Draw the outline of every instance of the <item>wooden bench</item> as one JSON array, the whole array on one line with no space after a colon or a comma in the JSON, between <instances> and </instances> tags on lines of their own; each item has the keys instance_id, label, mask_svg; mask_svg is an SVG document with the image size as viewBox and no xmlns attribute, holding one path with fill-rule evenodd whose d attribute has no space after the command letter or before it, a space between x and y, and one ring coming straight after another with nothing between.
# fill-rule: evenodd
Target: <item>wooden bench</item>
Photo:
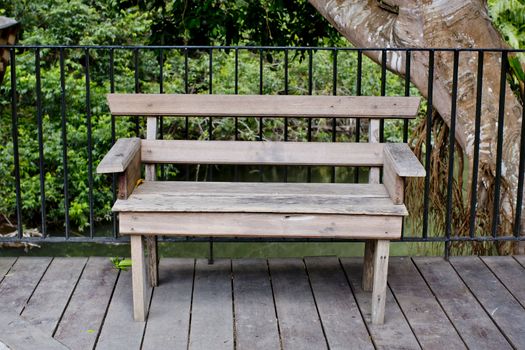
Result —
<instances>
[{"instance_id":1,"label":"wooden bench","mask_svg":"<svg viewBox=\"0 0 525 350\"><path fill-rule=\"evenodd\" d=\"M415 97L266 96L206 95L111 94L107 96L113 116L147 116L147 139L131 138L119 139L98 166L97 173L120 173L118 198L112 210L119 213L119 234L130 235L131 245L134 317L138 321L144 321L147 311L147 269L151 286L157 285L157 269L156 236L250 237L266 238L333 238L365 241L363 288L368 291L372 290L371 319L374 324L383 323L384 317L389 249L389 242L400 238L403 217L409 215L403 203L404 177L424 177L425 170L406 144L377 144L379 118L415 118L421 100ZM334 118L339 117L371 118L370 140L377 143L280 142L157 140L157 116L272 117ZM186 164L216 164L302 166L360 166L371 167L369 184L315 183L258 183L155 181L155 163ZM136 187L141 175L141 163L145 164L145 182ZM379 184L379 170L383 168L383 183ZM144 255L145 246L148 253L148 263Z\"/></svg>"}]
</instances>

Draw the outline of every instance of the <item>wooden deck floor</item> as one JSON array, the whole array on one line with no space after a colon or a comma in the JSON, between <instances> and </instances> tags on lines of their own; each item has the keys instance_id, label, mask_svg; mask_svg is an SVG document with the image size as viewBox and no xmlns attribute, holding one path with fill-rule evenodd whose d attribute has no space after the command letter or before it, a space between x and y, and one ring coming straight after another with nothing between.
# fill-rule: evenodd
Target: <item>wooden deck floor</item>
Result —
<instances>
[{"instance_id":1,"label":"wooden deck floor","mask_svg":"<svg viewBox=\"0 0 525 350\"><path fill-rule=\"evenodd\" d=\"M448 262L441 258L391 258L386 316L386 324L372 327L369 322L370 294L360 290L361 259L318 258L254 260L220 260L209 266L205 260L181 259L163 259L160 265L161 285L153 290L148 321L144 323L132 322L131 273L114 271L108 258L0 258L0 341L15 349L234 349L420 349L525 349L525 257L454 257Z\"/></svg>"}]
</instances>

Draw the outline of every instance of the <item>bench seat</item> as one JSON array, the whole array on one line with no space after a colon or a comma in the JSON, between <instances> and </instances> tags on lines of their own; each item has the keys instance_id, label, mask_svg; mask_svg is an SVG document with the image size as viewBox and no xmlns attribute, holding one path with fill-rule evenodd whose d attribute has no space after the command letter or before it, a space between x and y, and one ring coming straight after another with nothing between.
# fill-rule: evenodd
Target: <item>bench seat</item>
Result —
<instances>
[{"instance_id":1,"label":"bench seat","mask_svg":"<svg viewBox=\"0 0 525 350\"><path fill-rule=\"evenodd\" d=\"M212 182L146 181L134 190L128 199L117 200L112 210L120 213L120 234L153 234L191 236L331 238L363 239L373 237L379 239L400 239L402 217L408 214L404 204L394 204L383 184L250 183Z\"/></svg>"}]
</instances>

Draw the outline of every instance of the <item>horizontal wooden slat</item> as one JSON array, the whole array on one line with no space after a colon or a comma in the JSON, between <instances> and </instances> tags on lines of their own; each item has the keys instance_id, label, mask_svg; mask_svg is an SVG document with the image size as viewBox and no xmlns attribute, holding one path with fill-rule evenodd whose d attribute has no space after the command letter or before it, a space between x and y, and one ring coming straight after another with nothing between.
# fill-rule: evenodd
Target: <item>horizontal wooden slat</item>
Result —
<instances>
[{"instance_id":1,"label":"horizontal wooden slat","mask_svg":"<svg viewBox=\"0 0 525 350\"><path fill-rule=\"evenodd\" d=\"M155 186L151 183L139 187L127 200L117 200L112 210L118 212L219 212L242 213L290 213L313 214L344 214L367 215L407 215L405 205L394 205L389 197L369 197L363 192L364 196L358 196L357 187L352 196L348 196L343 193L339 194L324 195L323 191L315 192L310 184L302 184L302 188L296 185L298 191L294 193L289 192L269 191L264 192L261 187L256 196L246 189L243 193L243 183L229 183L221 185L222 190L217 192L213 191L213 185L198 193L182 193L170 191L150 193L148 189ZM228 193L227 187L235 189ZM319 184L315 187L320 188Z\"/></svg>"},{"instance_id":2,"label":"horizontal wooden slat","mask_svg":"<svg viewBox=\"0 0 525 350\"><path fill-rule=\"evenodd\" d=\"M116 142L110 150L104 157L97 167L97 173L114 173L123 172L132 161L136 153L139 149L141 144L139 138L120 138Z\"/></svg>"},{"instance_id":3,"label":"horizontal wooden slat","mask_svg":"<svg viewBox=\"0 0 525 350\"><path fill-rule=\"evenodd\" d=\"M322 165L345 166L381 166L383 162L383 144L351 143L305 142L270 142L248 141L205 141L183 140L142 140L141 155L143 162L148 163L214 164L263 165Z\"/></svg>"},{"instance_id":4,"label":"horizontal wooden slat","mask_svg":"<svg viewBox=\"0 0 525 350\"><path fill-rule=\"evenodd\" d=\"M401 143L386 143L384 149L384 154L385 160L387 159L397 175L403 177L424 177L426 173L425 169L417 158L407 144Z\"/></svg>"},{"instance_id":5,"label":"horizontal wooden slat","mask_svg":"<svg viewBox=\"0 0 525 350\"><path fill-rule=\"evenodd\" d=\"M271 117L354 117L377 118L415 118L419 109L420 97L348 96L304 96L266 95L195 95L173 94L108 94L108 102L112 114L116 116L130 116L134 115L143 116L244 116Z\"/></svg>"},{"instance_id":6,"label":"horizontal wooden slat","mask_svg":"<svg viewBox=\"0 0 525 350\"><path fill-rule=\"evenodd\" d=\"M157 234L175 236L253 237L306 238L392 239L400 239L402 217L380 216L320 215L304 215L228 213L120 213L119 224L119 230L120 234Z\"/></svg>"}]
</instances>

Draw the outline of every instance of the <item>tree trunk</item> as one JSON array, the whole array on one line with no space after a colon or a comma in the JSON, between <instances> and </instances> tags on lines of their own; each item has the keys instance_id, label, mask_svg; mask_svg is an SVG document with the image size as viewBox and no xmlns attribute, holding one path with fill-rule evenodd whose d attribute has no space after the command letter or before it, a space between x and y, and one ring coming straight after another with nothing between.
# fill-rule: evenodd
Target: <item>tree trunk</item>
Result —
<instances>
[{"instance_id":1,"label":"tree trunk","mask_svg":"<svg viewBox=\"0 0 525 350\"><path fill-rule=\"evenodd\" d=\"M492 26L484 0L440 1L432 0L309 0L312 5L344 35L356 47L381 48L503 48L507 47L497 30ZM494 178L496 174L497 128L500 85L501 53L486 53L484 58L483 93L481 116L480 155L480 180L478 184L479 210L492 210ZM516 203L519 163L519 152L522 106L507 83L506 90L502 171L501 216L500 234L510 235ZM461 52L459 59L459 72L457 105L456 140L472 163L474 151L476 87L478 56L477 52ZM453 52L436 51L433 88L433 107L450 126L452 98ZM425 98L428 90L428 52L412 52L410 79ZM387 68L400 75L405 75L405 53L389 51L387 55ZM365 54L377 62L381 61L381 51L364 51Z\"/></svg>"}]
</instances>

